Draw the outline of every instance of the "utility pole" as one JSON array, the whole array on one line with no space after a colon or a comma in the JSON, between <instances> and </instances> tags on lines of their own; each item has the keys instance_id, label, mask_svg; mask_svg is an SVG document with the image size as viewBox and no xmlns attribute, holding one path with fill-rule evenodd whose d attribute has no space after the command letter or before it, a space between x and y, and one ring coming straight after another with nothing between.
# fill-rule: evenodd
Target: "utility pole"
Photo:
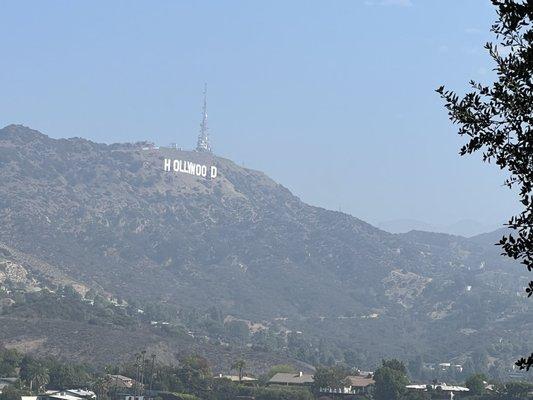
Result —
<instances>
[{"instance_id":1,"label":"utility pole","mask_svg":"<svg viewBox=\"0 0 533 400\"><path fill-rule=\"evenodd\" d=\"M145 360L145 356L146 352L144 349L141 353L141 387L140 385L141 395L145 394L144 393L144 376Z\"/></svg>"},{"instance_id":2,"label":"utility pole","mask_svg":"<svg viewBox=\"0 0 533 400\"><path fill-rule=\"evenodd\" d=\"M152 361L151 365L150 382L149 386L150 396L151 394L152 388L154 375L154 371L156 355L154 354L152 354L151 357Z\"/></svg>"},{"instance_id":3,"label":"utility pole","mask_svg":"<svg viewBox=\"0 0 533 400\"><path fill-rule=\"evenodd\" d=\"M139 384L140 380L140 359L141 355L137 353L136 356L135 364L136 368L136 372L135 391L135 396L139 396L140 392Z\"/></svg>"}]
</instances>

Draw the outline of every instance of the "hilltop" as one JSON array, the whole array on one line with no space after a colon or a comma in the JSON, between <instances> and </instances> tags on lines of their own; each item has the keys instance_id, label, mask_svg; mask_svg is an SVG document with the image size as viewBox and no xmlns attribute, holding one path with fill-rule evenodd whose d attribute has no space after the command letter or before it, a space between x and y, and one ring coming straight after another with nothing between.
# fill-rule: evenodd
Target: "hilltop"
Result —
<instances>
[{"instance_id":1,"label":"hilltop","mask_svg":"<svg viewBox=\"0 0 533 400\"><path fill-rule=\"evenodd\" d=\"M122 299L128 304L160 304L174 308L176 319L185 324L184 312L213 309L217 315L203 331L211 338L219 337L220 328L232 321L244 321L251 331L262 330L278 336L298 332L305 338L292 354L308 361L349 360L343 348L359 354L354 363L373 365L383 356L414 357L421 352L432 361L474 359L474 351L488 351L489 360L508 362L533 344L510 325L529 311L520 294L524 271L501 256L490 240L416 231L392 235L348 214L310 206L261 172L238 166L229 160L209 154L135 144L99 144L81 138L54 139L28 128L12 125L0 130L0 241L4 246L40 262L28 262L28 269L54 271L51 280L75 286L81 292L90 290L108 298ZM164 169L164 159L181 160L217 167L218 175L214 179ZM3 333L4 342L12 340ZM519 329L528 330L528 322Z\"/></svg>"}]
</instances>

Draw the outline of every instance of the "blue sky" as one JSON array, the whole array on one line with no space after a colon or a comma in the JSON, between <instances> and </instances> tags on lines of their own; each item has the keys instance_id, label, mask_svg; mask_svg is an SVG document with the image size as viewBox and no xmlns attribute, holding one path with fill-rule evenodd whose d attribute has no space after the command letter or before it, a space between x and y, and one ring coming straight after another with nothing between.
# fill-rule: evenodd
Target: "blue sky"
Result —
<instances>
[{"instance_id":1,"label":"blue sky","mask_svg":"<svg viewBox=\"0 0 533 400\"><path fill-rule=\"evenodd\" d=\"M373 223L400 218L418 219L435 224L446 224L467 218L497 225L518 209L513 194L502 186L503 176L496 167L482 164L479 157L458 157L458 150L463 140L456 135L434 90L441 84L463 92L469 80L490 81L492 64L482 45L492 38L488 30L496 15L488 0L180 1L18 1L1 1L0 48L0 126L19 122L54 137L80 136L102 142L150 140L163 145L174 141L186 148L194 147L201 116L201 94L204 81L208 81L210 125L214 152L251 168L262 170L309 203L350 213Z\"/></svg>"}]
</instances>

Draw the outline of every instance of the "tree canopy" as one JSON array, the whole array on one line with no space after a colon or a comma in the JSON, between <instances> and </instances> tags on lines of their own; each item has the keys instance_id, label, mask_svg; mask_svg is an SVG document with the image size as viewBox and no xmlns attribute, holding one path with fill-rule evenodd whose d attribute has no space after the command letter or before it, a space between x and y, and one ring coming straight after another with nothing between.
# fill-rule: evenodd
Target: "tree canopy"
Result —
<instances>
[{"instance_id":1,"label":"tree canopy","mask_svg":"<svg viewBox=\"0 0 533 400\"><path fill-rule=\"evenodd\" d=\"M467 379L465 383L465 386L469 389L471 394L476 395L482 395L485 391L485 383L486 377L482 374L474 374Z\"/></svg>"},{"instance_id":2,"label":"tree canopy","mask_svg":"<svg viewBox=\"0 0 533 400\"><path fill-rule=\"evenodd\" d=\"M406 368L402 362L395 359L391 360L383 360L381 366L374 372L375 388L375 396L376 400L400 400L406 392L406 387L409 383L409 380L407 376Z\"/></svg>"},{"instance_id":3,"label":"tree canopy","mask_svg":"<svg viewBox=\"0 0 533 400\"><path fill-rule=\"evenodd\" d=\"M509 172L505 183L509 188L516 187L519 191L519 196L523 209L519 214L511 217L507 225L512 229L511 233L503 236L499 243L502 247L504 254L519 261L526 266L529 271L533 270L533 133L532 129L533 117L533 1L524 0L491 0L499 16L491 30L501 42L497 45L488 42L485 47L495 63L496 80L489 85L470 81L471 91L462 96L441 86L437 91L444 100L451 121L459 126L459 134L468 138L468 142L460 149L460 154L464 155L481 151L485 162L494 162L503 170ZM523 358L517 362L518 367L529 369L533 362L533 353L527 360ZM533 281L530 281L526 290L528 297L533 295Z\"/></svg>"},{"instance_id":4,"label":"tree canopy","mask_svg":"<svg viewBox=\"0 0 533 400\"><path fill-rule=\"evenodd\" d=\"M349 385L346 379L349 373L349 371L345 369L338 366L328 367L319 366L316 370L314 377L314 386L316 391L322 388L328 388L337 389L345 387Z\"/></svg>"}]
</instances>

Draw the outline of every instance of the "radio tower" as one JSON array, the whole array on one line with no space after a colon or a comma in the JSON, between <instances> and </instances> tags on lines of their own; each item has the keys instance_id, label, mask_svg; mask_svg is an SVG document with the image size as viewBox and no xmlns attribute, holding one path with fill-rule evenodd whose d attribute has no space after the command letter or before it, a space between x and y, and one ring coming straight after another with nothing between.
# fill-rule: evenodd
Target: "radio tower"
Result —
<instances>
[{"instance_id":1,"label":"radio tower","mask_svg":"<svg viewBox=\"0 0 533 400\"><path fill-rule=\"evenodd\" d=\"M207 121L208 116L207 113L207 82L204 86L203 114L202 119L200 126L200 132L198 137L196 151L199 152L212 152L210 144L209 137Z\"/></svg>"}]
</instances>

